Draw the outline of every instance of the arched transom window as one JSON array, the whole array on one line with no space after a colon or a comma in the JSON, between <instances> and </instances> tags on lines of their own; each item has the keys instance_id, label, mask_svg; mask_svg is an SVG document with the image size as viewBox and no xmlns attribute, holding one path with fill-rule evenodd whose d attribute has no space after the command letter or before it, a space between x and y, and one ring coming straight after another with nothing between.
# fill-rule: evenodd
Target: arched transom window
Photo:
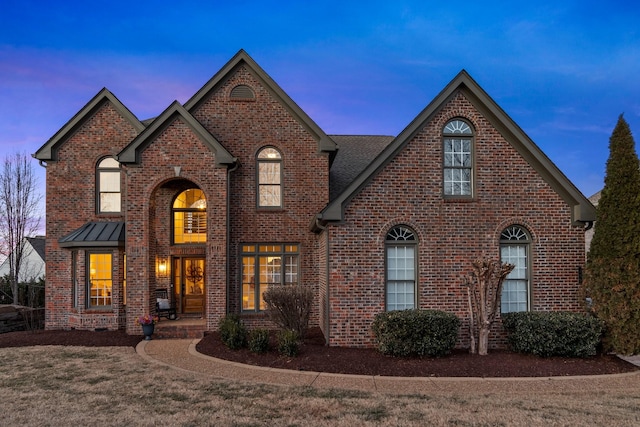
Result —
<instances>
[{"instance_id":1,"label":"arched transom window","mask_svg":"<svg viewBox=\"0 0 640 427\"><path fill-rule=\"evenodd\" d=\"M473 186L473 132L470 126L464 121L459 119L455 119L448 122L443 129L443 194L446 196L472 196Z\"/></svg>"},{"instance_id":2,"label":"arched transom window","mask_svg":"<svg viewBox=\"0 0 640 427\"><path fill-rule=\"evenodd\" d=\"M530 306L530 278L529 257L531 240L527 231L522 227L518 225L513 225L503 230L500 237L500 248L501 262L512 264L516 267L507 277L503 284L501 299L501 313L528 311Z\"/></svg>"},{"instance_id":3,"label":"arched transom window","mask_svg":"<svg viewBox=\"0 0 640 427\"><path fill-rule=\"evenodd\" d=\"M117 213L121 212L121 176L120 165L118 161L110 156L101 160L97 166L97 197L98 213Z\"/></svg>"},{"instance_id":4,"label":"arched transom window","mask_svg":"<svg viewBox=\"0 0 640 427\"><path fill-rule=\"evenodd\" d=\"M202 190L194 188L183 191L177 196L173 203L172 209L173 215L173 239L175 244L206 243L207 230L206 199Z\"/></svg>"},{"instance_id":5,"label":"arched transom window","mask_svg":"<svg viewBox=\"0 0 640 427\"><path fill-rule=\"evenodd\" d=\"M282 188L281 184L282 178L282 157L279 151L272 147L267 147L260 150L257 156L257 185L258 189L257 200L258 207L265 208L275 208L282 207Z\"/></svg>"},{"instance_id":6,"label":"arched transom window","mask_svg":"<svg viewBox=\"0 0 640 427\"><path fill-rule=\"evenodd\" d=\"M414 232L409 228L405 226L396 226L387 233L385 240L386 266L386 306L388 311L416 308L416 254L417 240Z\"/></svg>"}]
</instances>

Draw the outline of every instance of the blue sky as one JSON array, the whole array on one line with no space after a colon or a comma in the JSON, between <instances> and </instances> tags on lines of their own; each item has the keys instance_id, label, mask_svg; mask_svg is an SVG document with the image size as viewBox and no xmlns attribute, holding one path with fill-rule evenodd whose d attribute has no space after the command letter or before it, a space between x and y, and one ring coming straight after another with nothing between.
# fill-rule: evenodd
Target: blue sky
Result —
<instances>
[{"instance_id":1,"label":"blue sky","mask_svg":"<svg viewBox=\"0 0 640 427\"><path fill-rule=\"evenodd\" d=\"M33 154L103 87L107 87L141 120L159 115L174 99L184 103L240 49L245 49L327 134L398 134L427 105L462 68L469 73L587 197L602 188L610 135L621 112L639 141L640 126L640 6L624 1L485 2L375 1L201 1L3 0L0 18L0 152ZM44 190L44 169L37 166Z\"/></svg>"}]
</instances>

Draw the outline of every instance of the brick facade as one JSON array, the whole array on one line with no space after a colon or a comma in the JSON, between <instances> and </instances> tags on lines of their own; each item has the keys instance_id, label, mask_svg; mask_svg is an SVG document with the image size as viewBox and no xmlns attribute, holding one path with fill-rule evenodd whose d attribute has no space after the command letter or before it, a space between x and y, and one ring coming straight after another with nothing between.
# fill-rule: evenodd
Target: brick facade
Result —
<instances>
[{"instance_id":1,"label":"brick facade","mask_svg":"<svg viewBox=\"0 0 640 427\"><path fill-rule=\"evenodd\" d=\"M186 257L202 257L205 263L204 314L208 331L216 329L219 319L227 313L241 313L248 327L270 326L264 312L242 313L242 246L250 244L294 244L299 246L299 284L313 287L316 300L311 324L321 327L329 345L367 347L374 345L370 326L374 316L385 309L385 236L394 225L408 225L417 234L417 306L452 311L465 321L468 307L460 276L469 272L471 259L484 255L499 257L499 236L504 227L516 224L526 228L531 237L531 310L579 310L578 269L584 263L584 224L590 221L592 206L518 130L490 101L463 76L460 88L451 84L414 122L379 155L337 198L330 199L332 160L341 150L242 50L183 106L175 103L150 123L142 124L110 92L103 90L34 155L47 164L47 249L46 328L51 329L126 329L128 333L139 334L136 317L155 310L155 288L173 289L180 260ZM442 128L452 117L465 119L474 128L474 198L448 199L442 196ZM171 205L178 194L191 187L202 190L207 200L206 244L173 244ZM264 147L275 147L282 156L282 208L268 209L257 207L257 153ZM96 166L107 155L121 161L122 214L112 215L96 214ZM87 308L87 258L92 251L113 253L111 305L101 310ZM59 240L88 223L123 222L126 236L123 241L88 239L61 246ZM169 274L160 274L158 264L167 261ZM467 345L464 325L459 345ZM232 91L243 88L239 97Z\"/></svg>"}]
</instances>

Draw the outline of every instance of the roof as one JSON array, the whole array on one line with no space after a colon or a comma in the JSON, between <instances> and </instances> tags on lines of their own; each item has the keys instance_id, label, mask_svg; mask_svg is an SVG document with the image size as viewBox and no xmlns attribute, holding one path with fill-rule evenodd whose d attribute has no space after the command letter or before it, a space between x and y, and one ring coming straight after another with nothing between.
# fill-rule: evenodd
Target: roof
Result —
<instances>
[{"instance_id":1,"label":"roof","mask_svg":"<svg viewBox=\"0 0 640 427\"><path fill-rule=\"evenodd\" d=\"M344 135L329 135L338 144L338 150L330 170L330 200L334 199L344 191L348 186L373 160L395 138L392 136L384 136Z\"/></svg>"},{"instance_id":2,"label":"roof","mask_svg":"<svg viewBox=\"0 0 640 427\"><path fill-rule=\"evenodd\" d=\"M32 156L40 161L56 161L59 147L99 109L107 102L111 103L115 110L133 126L139 134L144 128L144 125L106 88L103 88L53 136Z\"/></svg>"},{"instance_id":3,"label":"roof","mask_svg":"<svg viewBox=\"0 0 640 427\"><path fill-rule=\"evenodd\" d=\"M45 260L45 247L46 239L43 237L37 236L39 237L27 237L26 239L31 245L36 252L42 259L43 260Z\"/></svg>"},{"instance_id":4,"label":"roof","mask_svg":"<svg viewBox=\"0 0 640 427\"><path fill-rule=\"evenodd\" d=\"M179 102L175 101L141 133L128 144L117 156L119 162L124 163L140 163L140 154L151 142L151 140L161 132L172 122L177 118L182 119L191 129L215 154L217 165L230 164L235 163L237 159L230 154L215 137L208 132Z\"/></svg>"},{"instance_id":5,"label":"roof","mask_svg":"<svg viewBox=\"0 0 640 427\"><path fill-rule=\"evenodd\" d=\"M323 224L330 222L342 222L345 207L422 129L458 91L462 91L465 96L520 154L566 202L572 209L572 219L574 223L583 222L591 222L595 220L595 208L589 201L557 167L524 132L471 77L466 71L462 70L406 128L390 143L380 153L350 184L317 215L316 219Z\"/></svg>"},{"instance_id":6,"label":"roof","mask_svg":"<svg viewBox=\"0 0 640 427\"><path fill-rule=\"evenodd\" d=\"M113 247L124 246L125 240L125 231L124 222L88 222L68 235L59 239L59 243L61 247Z\"/></svg>"},{"instance_id":7,"label":"roof","mask_svg":"<svg viewBox=\"0 0 640 427\"><path fill-rule=\"evenodd\" d=\"M326 152L333 153L337 148L336 143L330 138L325 133L282 89L244 50L241 50L224 66L191 98L183 106L190 112L197 108L210 92L223 83L227 78L237 67L244 66L289 112L292 116L296 118L301 125L304 126L317 141L319 152Z\"/></svg>"}]
</instances>

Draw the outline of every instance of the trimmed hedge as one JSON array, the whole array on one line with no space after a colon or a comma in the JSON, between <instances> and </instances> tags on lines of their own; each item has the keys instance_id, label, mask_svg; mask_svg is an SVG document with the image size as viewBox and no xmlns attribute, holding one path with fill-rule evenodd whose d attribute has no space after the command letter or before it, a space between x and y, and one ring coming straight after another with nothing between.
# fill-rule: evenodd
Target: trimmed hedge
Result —
<instances>
[{"instance_id":1,"label":"trimmed hedge","mask_svg":"<svg viewBox=\"0 0 640 427\"><path fill-rule=\"evenodd\" d=\"M378 350L384 354L396 356L427 356L434 357L448 355L456 344L460 325L460 320L453 314L435 310L427 310L412 309L408 310L394 311L380 313L375 317L372 328L378 343Z\"/></svg>"},{"instance_id":2,"label":"trimmed hedge","mask_svg":"<svg viewBox=\"0 0 640 427\"><path fill-rule=\"evenodd\" d=\"M543 357L557 356L574 357L587 357L595 355L604 330L604 322L588 314L568 312L518 312L502 314L502 322L508 334L508 340L513 350L518 352L534 354Z\"/></svg>"}]
</instances>

